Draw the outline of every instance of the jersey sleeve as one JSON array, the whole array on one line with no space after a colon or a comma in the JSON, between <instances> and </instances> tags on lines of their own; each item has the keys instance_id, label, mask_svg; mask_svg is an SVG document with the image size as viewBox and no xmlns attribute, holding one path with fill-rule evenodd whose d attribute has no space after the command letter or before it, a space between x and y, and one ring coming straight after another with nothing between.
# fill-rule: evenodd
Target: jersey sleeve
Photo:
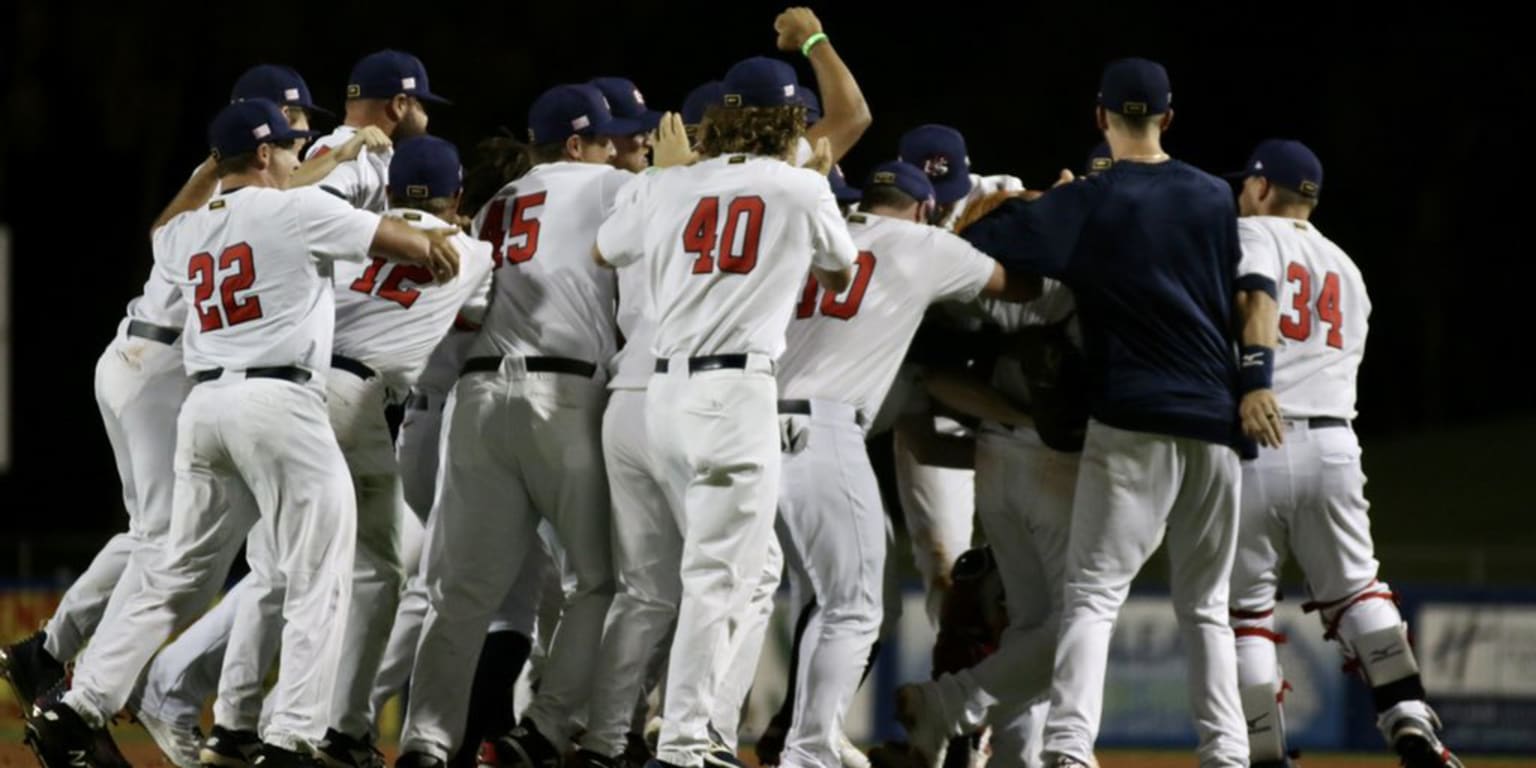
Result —
<instances>
[{"instance_id":1,"label":"jersey sleeve","mask_svg":"<svg viewBox=\"0 0 1536 768\"><path fill-rule=\"evenodd\" d=\"M354 207L361 208L365 203L366 184L363 174L362 157L360 154L359 158L338 164L331 172L315 184L316 188L344 201Z\"/></svg>"},{"instance_id":2,"label":"jersey sleeve","mask_svg":"<svg viewBox=\"0 0 1536 768\"><path fill-rule=\"evenodd\" d=\"M614 168L602 176L600 182L600 195L603 215L606 217L615 211L620 201L621 196L625 194L631 182L637 178L636 174L625 170Z\"/></svg>"},{"instance_id":3,"label":"jersey sleeve","mask_svg":"<svg viewBox=\"0 0 1536 768\"><path fill-rule=\"evenodd\" d=\"M1008 270L1059 278L1071 268L1071 261L1086 223L1106 189L1101 179L1091 178L1052 189L1033 202L1016 199L1006 200L994 210L965 229L961 236L975 247L994 258Z\"/></svg>"},{"instance_id":4,"label":"jersey sleeve","mask_svg":"<svg viewBox=\"0 0 1536 768\"><path fill-rule=\"evenodd\" d=\"M847 224L825 177L816 177L819 183L814 205L811 211L812 266L829 271L840 271L851 268L858 255L858 249L853 240ZM805 172L814 177L814 172Z\"/></svg>"},{"instance_id":5,"label":"jersey sleeve","mask_svg":"<svg viewBox=\"0 0 1536 768\"><path fill-rule=\"evenodd\" d=\"M1280 258L1274 237L1260 223L1247 219L1238 219L1236 233L1240 251L1240 259L1238 263L1235 287L1241 291L1259 290L1269 294L1272 298L1277 296L1280 266Z\"/></svg>"},{"instance_id":6,"label":"jersey sleeve","mask_svg":"<svg viewBox=\"0 0 1536 768\"><path fill-rule=\"evenodd\" d=\"M642 174L618 189L610 213L598 231L597 246L604 260L617 268L636 262L643 255L647 220L646 213L654 174Z\"/></svg>"},{"instance_id":7,"label":"jersey sleeve","mask_svg":"<svg viewBox=\"0 0 1536 768\"><path fill-rule=\"evenodd\" d=\"M932 301L969 301L976 298L985 287L998 266L997 262L959 237L938 228L933 228L928 237L929 242L924 250L931 256L922 262L933 271L927 280L933 291Z\"/></svg>"},{"instance_id":8,"label":"jersey sleeve","mask_svg":"<svg viewBox=\"0 0 1536 768\"><path fill-rule=\"evenodd\" d=\"M455 238L456 244L463 255L461 263L461 274L467 282L467 293L459 311L459 318L477 325L482 322L489 306L493 283L493 266L490 243L471 239L461 234Z\"/></svg>"},{"instance_id":9,"label":"jersey sleeve","mask_svg":"<svg viewBox=\"0 0 1536 768\"><path fill-rule=\"evenodd\" d=\"M300 228L310 253L320 257L343 261L362 261L366 259L381 220L378 214L355 208L334 196L315 188L301 188L290 191L295 197L293 202L300 222Z\"/></svg>"}]
</instances>

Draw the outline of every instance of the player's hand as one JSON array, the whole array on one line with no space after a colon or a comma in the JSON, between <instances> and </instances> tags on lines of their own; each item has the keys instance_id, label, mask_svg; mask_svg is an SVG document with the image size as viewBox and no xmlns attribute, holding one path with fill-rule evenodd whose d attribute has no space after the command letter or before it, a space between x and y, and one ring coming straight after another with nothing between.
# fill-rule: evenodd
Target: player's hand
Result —
<instances>
[{"instance_id":1,"label":"player's hand","mask_svg":"<svg viewBox=\"0 0 1536 768\"><path fill-rule=\"evenodd\" d=\"M808 7L790 7L780 14L774 22L774 29L778 33L777 46L782 51L798 51L809 37L823 31L821 22Z\"/></svg>"},{"instance_id":2,"label":"player's hand","mask_svg":"<svg viewBox=\"0 0 1536 768\"><path fill-rule=\"evenodd\" d=\"M812 157L801 167L815 171L818 175L826 176L831 170L834 163L830 143L827 137L821 137L814 144Z\"/></svg>"},{"instance_id":3,"label":"player's hand","mask_svg":"<svg viewBox=\"0 0 1536 768\"><path fill-rule=\"evenodd\" d=\"M667 111L663 116L658 126L656 138L652 145L653 167L664 168L690 165L697 160L697 154L693 151L680 114Z\"/></svg>"},{"instance_id":4,"label":"player's hand","mask_svg":"<svg viewBox=\"0 0 1536 768\"><path fill-rule=\"evenodd\" d=\"M1283 442L1283 427L1280 408L1271 389L1258 389L1244 395L1240 404L1240 415L1245 435L1259 442L1262 446L1272 448L1280 446Z\"/></svg>"},{"instance_id":5,"label":"player's hand","mask_svg":"<svg viewBox=\"0 0 1536 768\"><path fill-rule=\"evenodd\" d=\"M369 125L361 128L347 141L336 150L336 162L343 162L355 159L365 147L371 151L379 152L390 147L392 143L389 137L378 127Z\"/></svg>"},{"instance_id":6,"label":"player's hand","mask_svg":"<svg viewBox=\"0 0 1536 768\"><path fill-rule=\"evenodd\" d=\"M437 283L444 283L454 278L459 272L459 255L456 248L450 239L461 231L456 227L427 230L423 231L429 241L429 251L425 266L432 272Z\"/></svg>"},{"instance_id":7,"label":"player's hand","mask_svg":"<svg viewBox=\"0 0 1536 768\"><path fill-rule=\"evenodd\" d=\"M1068 169L1062 169L1058 179L1052 186L1053 189L1075 181L1075 175Z\"/></svg>"},{"instance_id":8,"label":"player's hand","mask_svg":"<svg viewBox=\"0 0 1536 768\"><path fill-rule=\"evenodd\" d=\"M1012 191L1000 190L986 195L968 204L957 219L953 228L954 232L959 233L969 226L990 213L1007 200L1014 198L1030 199L1028 190L1018 190Z\"/></svg>"}]
</instances>

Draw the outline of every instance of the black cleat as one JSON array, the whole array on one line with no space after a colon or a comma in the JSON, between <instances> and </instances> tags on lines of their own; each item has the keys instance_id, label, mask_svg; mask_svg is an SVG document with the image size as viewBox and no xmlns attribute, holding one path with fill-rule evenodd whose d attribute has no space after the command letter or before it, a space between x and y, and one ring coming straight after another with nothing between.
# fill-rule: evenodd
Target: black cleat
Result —
<instances>
[{"instance_id":1,"label":"black cleat","mask_svg":"<svg viewBox=\"0 0 1536 768\"><path fill-rule=\"evenodd\" d=\"M370 743L362 739L353 738L334 729L328 729L318 748L316 757L320 763L328 768L386 768L383 754Z\"/></svg>"},{"instance_id":2,"label":"black cleat","mask_svg":"<svg viewBox=\"0 0 1536 768\"><path fill-rule=\"evenodd\" d=\"M507 734L497 739L495 743L495 753L500 766L516 766L520 768L559 768L563 756L546 737L540 733L530 719L525 719Z\"/></svg>"},{"instance_id":3,"label":"black cleat","mask_svg":"<svg viewBox=\"0 0 1536 768\"><path fill-rule=\"evenodd\" d=\"M39 631L19 642L0 648L0 671L9 683L24 713L29 716L42 697L53 689L65 690L66 671L64 665L52 657L44 648L45 632Z\"/></svg>"},{"instance_id":4,"label":"black cleat","mask_svg":"<svg viewBox=\"0 0 1536 768\"><path fill-rule=\"evenodd\" d=\"M217 768L249 768L260 754L263 747L262 743L255 733L250 731L228 729L218 725L214 725L210 734L199 752L198 760L201 765Z\"/></svg>"},{"instance_id":5,"label":"black cleat","mask_svg":"<svg viewBox=\"0 0 1536 768\"><path fill-rule=\"evenodd\" d=\"M60 702L43 709L36 709L27 724L25 740L35 753L44 768L131 768L105 728L93 728L73 709Z\"/></svg>"}]
</instances>

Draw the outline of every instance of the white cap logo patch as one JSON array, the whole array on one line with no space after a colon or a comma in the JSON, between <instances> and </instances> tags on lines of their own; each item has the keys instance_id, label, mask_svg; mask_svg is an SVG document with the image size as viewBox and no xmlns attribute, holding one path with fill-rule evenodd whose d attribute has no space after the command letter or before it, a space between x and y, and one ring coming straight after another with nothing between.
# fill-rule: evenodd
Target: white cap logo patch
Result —
<instances>
[{"instance_id":1,"label":"white cap logo patch","mask_svg":"<svg viewBox=\"0 0 1536 768\"><path fill-rule=\"evenodd\" d=\"M263 139L271 135L271 130L268 123L264 123L257 126L252 129L252 135L257 139Z\"/></svg>"},{"instance_id":2,"label":"white cap logo patch","mask_svg":"<svg viewBox=\"0 0 1536 768\"><path fill-rule=\"evenodd\" d=\"M299 90L296 88L289 88L284 90L284 99L290 101L297 101L300 97Z\"/></svg>"},{"instance_id":3,"label":"white cap logo patch","mask_svg":"<svg viewBox=\"0 0 1536 768\"><path fill-rule=\"evenodd\" d=\"M783 93L786 98L793 98L796 92L796 88L794 84L791 84L783 86Z\"/></svg>"},{"instance_id":4,"label":"white cap logo patch","mask_svg":"<svg viewBox=\"0 0 1536 768\"><path fill-rule=\"evenodd\" d=\"M413 90L417 87L415 77L406 77L401 79L401 88L407 90Z\"/></svg>"},{"instance_id":5,"label":"white cap logo patch","mask_svg":"<svg viewBox=\"0 0 1536 768\"><path fill-rule=\"evenodd\" d=\"M578 131L586 129L591 125L589 118L585 115L581 115L571 121L572 129Z\"/></svg>"},{"instance_id":6,"label":"white cap logo patch","mask_svg":"<svg viewBox=\"0 0 1536 768\"><path fill-rule=\"evenodd\" d=\"M633 92L633 98L639 105L643 106L645 105L645 101L641 93L637 88Z\"/></svg>"}]
</instances>

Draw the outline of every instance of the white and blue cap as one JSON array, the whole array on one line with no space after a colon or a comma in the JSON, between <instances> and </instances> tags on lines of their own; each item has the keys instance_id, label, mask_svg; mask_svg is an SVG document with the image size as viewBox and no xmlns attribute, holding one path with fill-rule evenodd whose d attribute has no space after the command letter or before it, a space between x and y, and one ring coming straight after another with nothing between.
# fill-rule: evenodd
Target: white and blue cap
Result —
<instances>
[{"instance_id":1,"label":"white and blue cap","mask_svg":"<svg viewBox=\"0 0 1536 768\"><path fill-rule=\"evenodd\" d=\"M893 186L920 203L935 201L935 188L928 175L920 168L908 162L897 160L882 163L876 166L869 175L866 186L883 185Z\"/></svg>"},{"instance_id":2,"label":"white and blue cap","mask_svg":"<svg viewBox=\"0 0 1536 768\"><path fill-rule=\"evenodd\" d=\"M426 69L418 57L406 52L387 49L367 55L355 64L348 81L347 98L389 99L399 94L405 94L421 100L447 104L452 104L448 100L431 92Z\"/></svg>"},{"instance_id":3,"label":"white and blue cap","mask_svg":"<svg viewBox=\"0 0 1536 768\"><path fill-rule=\"evenodd\" d=\"M794 68L784 61L767 57L752 57L737 63L730 68L722 81L723 89L722 102L726 108L747 107L776 107L802 103L798 81Z\"/></svg>"},{"instance_id":4,"label":"white and blue cap","mask_svg":"<svg viewBox=\"0 0 1536 768\"><path fill-rule=\"evenodd\" d=\"M263 98L252 98L228 104L218 113L209 126L209 144L215 159L232 157L255 151L262 143L279 143L317 135L315 131L293 129L277 103Z\"/></svg>"},{"instance_id":5,"label":"white and blue cap","mask_svg":"<svg viewBox=\"0 0 1536 768\"><path fill-rule=\"evenodd\" d=\"M463 170L457 149L451 142L435 136L420 135L396 144L389 167L388 185L391 196L419 200L452 196L462 189Z\"/></svg>"},{"instance_id":6,"label":"white and blue cap","mask_svg":"<svg viewBox=\"0 0 1536 768\"><path fill-rule=\"evenodd\" d=\"M932 183L938 204L947 205L965 197L971 192L970 164L965 139L959 131L951 127L938 124L926 124L910 130L899 139L897 158L915 166L925 173Z\"/></svg>"},{"instance_id":7,"label":"white and blue cap","mask_svg":"<svg viewBox=\"0 0 1536 768\"><path fill-rule=\"evenodd\" d=\"M639 120L614 117L608 102L597 87L586 84L566 84L556 86L544 92L531 105L528 118L530 142L534 144L544 144L564 141L573 134L587 137L600 136L627 136L644 131Z\"/></svg>"},{"instance_id":8,"label":"white and blue cap","mask_svg":"<svg viewBox=\"0 0 1536 768\"><path fill-rule=\"evenodd\" d=\"M1261 177L1276 185L1292 190L1309 199L1315 199L1319 197L1323 180L1323 167L1315 153L1299 141L1282 139L1270 139L1259 143L1243 170L1226 175L1231 178Z\"/></svg>"},{"instance_id":9,"label":"white and blue cap","mask_svg":"<svg viewBox=\"0 0 1536 768\"><path fill-rule=\"evenodd\" d=\"M614 118L637 121L642 131L656 130L662 118L662 112L649 109L641 92L632 81L621 77L599 77L587 82L599 90L607 100Z\"/></svg>"},{"instance_id":10,"label":"white and blue cap","mask_svg":"<svg viewBox=\"0 0 1536 768\"><path fill-rule=\"evenodd\" d=\"M304 79L291 67L269 64L255 65L244 72L235 82L230 97L231 102L255 98L264 98L285 107L298 107L310 112L332 114L313 102L311 92Z\"/></svg>"}]
</instances>

